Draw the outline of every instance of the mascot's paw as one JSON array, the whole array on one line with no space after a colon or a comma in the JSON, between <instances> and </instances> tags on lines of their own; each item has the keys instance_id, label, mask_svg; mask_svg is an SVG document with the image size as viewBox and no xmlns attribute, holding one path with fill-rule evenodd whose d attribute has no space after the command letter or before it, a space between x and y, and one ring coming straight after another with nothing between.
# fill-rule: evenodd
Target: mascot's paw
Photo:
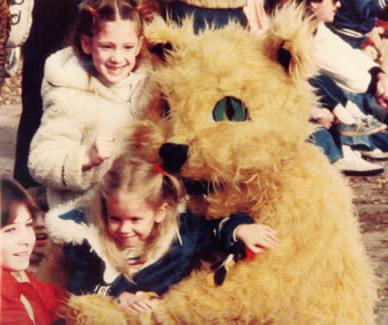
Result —
<instances>
[{"instance_id":1,"label":"mascot's paw","mask_svg":"<svg viewBox=\"0 0 388 325\"><path fill-rule=\"evenodd\" d=\"M127 311L111 298L113 297L94 295L85 295L81 296L71 296L68 302L66 310L62 316L68 324L75 324L79 325L88 324L104 324L109 325L113 324L117 325L136 324L145 324L149 323L151 317L151 313L145 313L134 315Z\"/></svg>"}]
</instances>

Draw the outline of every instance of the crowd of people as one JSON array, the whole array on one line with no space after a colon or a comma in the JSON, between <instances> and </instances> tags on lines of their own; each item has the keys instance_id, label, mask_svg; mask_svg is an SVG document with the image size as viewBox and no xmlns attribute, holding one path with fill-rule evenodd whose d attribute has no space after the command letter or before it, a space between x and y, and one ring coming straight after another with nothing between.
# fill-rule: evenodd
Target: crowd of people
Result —
<instances>
[{"instance_id":1,"label":"crowd of people","mask_svg":"<svg viewBox=\"0 0 388 325\"><path fill-rule=\"evenodd\" d=\"M71 294L93 293L113 296L117 302L135 313L153 310L163 294L189 274L210 250L244 257L243 249L257 254L276 247L277 239L275 231L266 225L256 223L246 214L233 214L228 218L209 221L195 217L185 209L185 194L179 179L163 170L160 166L139 160L127 153L120 138L124 128L132 121L142 117L149 104L157 100L149 75L154 67L143 34L143 22L158 14L180 23L187 15L192 16L195 33L209 25L220 29L231 20L237 21L260 37L270 22L269 16L284 2L247 0L236 1L181 1L75 0L39 0L12 1L8 7L10 18L7 22L10 32L5 43L7 51L6 72L11 76L23 54L22 93L23 109L18 131L14 179L1 180L1 204L2 216L0 232L1 256L2 281L9 283L6 291L2 285L2 322L11 324L18 317L26 323L47 324L60 316L61 306L66 302L66 293L36 279L27 269L39 274L39 266L46 258L43 248L49 236L61 245L60 253L66 258L68 269L64 285ZM335 0L299 0L304 6L307 17L311 17L316 24L313 34L315 49L314 57L320 73L309 81L318 96L307 118L317 127L309 140L320 147L334 167L347 174L358 175L375 175L384 171L383 166L369 160L388 160L388 135L385 131L388 118L388 77L383 68L387 66L387 30L383 28L376 37L382 42L366 43L369 34L377 23L383 26L387 18L387 1ZM374 60L367 55L363 44L376 46ZM39 208L23 186L30 189L41 203ZM44 185L45 194L36 195L35 185ZM34 222L39 244L33 249L35 243ZM42 293L50 295L49 304Z\"/></svg>"}]
</instances>

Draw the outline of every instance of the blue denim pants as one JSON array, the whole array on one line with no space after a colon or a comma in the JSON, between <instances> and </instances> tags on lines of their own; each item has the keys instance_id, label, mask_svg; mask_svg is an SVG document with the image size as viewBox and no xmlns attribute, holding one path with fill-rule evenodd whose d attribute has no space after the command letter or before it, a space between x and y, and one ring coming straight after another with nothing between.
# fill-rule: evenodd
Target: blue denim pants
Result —
<instances>
[{"instance_id":1,"label":"blue denim pants","mask_svg":"<svg viewBox=\"0 0 388 325\"><path fill-rule=\"evenodd\" d=\"M326 129L320 128L313 133L311 139L312 142L323 150L324 154L328 157L329 161L332 163L342 158L343 156L340 142L337 136Z\"/></svg>"}]
</instances>

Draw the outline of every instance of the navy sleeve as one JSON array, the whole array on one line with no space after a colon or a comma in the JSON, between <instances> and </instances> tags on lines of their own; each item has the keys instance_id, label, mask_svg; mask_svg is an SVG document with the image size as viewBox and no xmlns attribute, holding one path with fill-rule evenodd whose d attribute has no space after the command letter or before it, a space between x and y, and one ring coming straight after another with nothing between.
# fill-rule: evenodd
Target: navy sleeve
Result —
<instances>
[{"instance_id":1,"label":"navy sleeve","mask_svg":"<svg viewBox=\"0 0 388 325\"><path fill-rule=\"evenodd\" d=\"M195 250L197 255L201 255L210 251L220 251L226 253L232 253L236 242L233 238L233 233L237 226L243 224L249 224L253 223L252 217L242 214L232 214L229 218L212 220L207 220L203 217L196 216L189 213L187 213L182 216L181 221L185 223L185 227L187 227L187 231L192 232L193 241L193 245L195 245Z\"/></svg>"},{"instance_id":2,"label":"navy sleeve","mask_svg":"<svg viewBox=\"0 0 388 325\"><path fill-rule=\"evenodd\" d=\"M314 91L317 96L319 101L323 108L327 108L331 111L339 104L346 106L348 100L341 88L337 86L333 80L327 76L321 74L311 79L310 78L309 83L314 87Z\"/></svg>"},{"instance_id":3,"label":"navy sleeve","mask_svg":"<svg viewBox=\"0 0 388 325\"><path fill-rule=\"evenodd\" d=\"M93 293L96 287L103 282L102 279L103 265L101 260L95 253L90 251L90 246L86 241L81 245L77 245L69 244L64 246L64 253L68 262L68 277L67 288L70 293L78 295L89 293Z\"/></svg>"},{"instance_id":4,"label":"navy sleeve","mask_svg":"<svg viewBox=\"0 0 388 325\"><path fill-rule=\"evenodd\" d=\"M164 256L154 263L136 273L130 281L123 276L121 276L113 282L109 290L108 294L115 297L119 296L122 292L127 291L135 294L137 291L154 292L161 295L168 291L172 285L176 284L188 275L194 268L198 266L199 259L191 258L191 248L185 244L175 243Z\"/></svg>"}]
</instances>

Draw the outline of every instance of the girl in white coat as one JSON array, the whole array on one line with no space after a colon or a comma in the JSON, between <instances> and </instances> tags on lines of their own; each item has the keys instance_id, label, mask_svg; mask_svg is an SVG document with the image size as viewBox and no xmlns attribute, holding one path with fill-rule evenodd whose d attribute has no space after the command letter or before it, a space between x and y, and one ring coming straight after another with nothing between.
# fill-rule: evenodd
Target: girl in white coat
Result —
<instances>
[{"instance_id":1,"label":"girl in white coat","mask_svg":"<svg viewBox=\"0 0 388 325\"><path fill-rule=\"evenodd\" d=\"M73 40L73 46L56 52L47 59L42 87L44 114L39 128L31 143L28 166L33 177L40 183L48 187L48 200L50 207L78 196L95 185L109 168L117 150L120 134L132 119L140 117L147 106L151 104L153 91L148 79L149 72L152 67L143 50L142 22L138 10L131 0L86 0L81 3Z\"/></svg>"}]
</instances>

